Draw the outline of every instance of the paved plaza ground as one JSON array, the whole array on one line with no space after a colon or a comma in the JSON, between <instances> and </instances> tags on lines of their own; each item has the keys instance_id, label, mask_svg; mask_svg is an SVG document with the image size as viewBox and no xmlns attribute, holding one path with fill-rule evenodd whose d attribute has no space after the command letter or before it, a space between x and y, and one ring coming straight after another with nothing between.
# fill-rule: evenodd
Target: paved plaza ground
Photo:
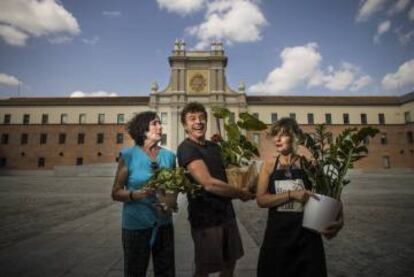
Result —
<instances>
[{"instance_id":1,"label":"paved plaza ground","mask_svg":"<svg viewBox=\"0 0 414 277\"><path fill-rule=\"evenodd\" d=\"M113 177L101 177L1 176L0 181L0 276L122 276L122 252L120 240L120 218L121 204L112 202L109 196ZM325 242L329 276L343 277L348 276L414 276L414 172L400 171L356 172L350 174L352 182L344 191L343 200L345 207L345 227L335 239ZM245 203L234 201L245 248L246 255L238 264L236 276L255 276L257 257L266 223L267 210L258 208L254 201ZM180 197L180 211L174 215L175 229L177 276L191 276L193 269L193 251L189 227L186 219L185 198Z\"/></svg>"}]
</instances>

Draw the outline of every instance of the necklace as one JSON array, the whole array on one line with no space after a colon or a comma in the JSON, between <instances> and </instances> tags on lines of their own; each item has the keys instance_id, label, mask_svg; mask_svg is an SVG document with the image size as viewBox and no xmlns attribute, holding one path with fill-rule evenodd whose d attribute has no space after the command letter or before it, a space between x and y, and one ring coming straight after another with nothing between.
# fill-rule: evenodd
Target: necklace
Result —
<instances>
[{"instance_id":1,"label":"necklace","mask_svg":"<svg viewBox=\"0 0 414 277\"><path fill-rule=\"evenodd\" d=\"M290 179L292 178L292 171L291 173L292 166L291 161L292 163L292 156L290 155L288 155L288 163L280 163L281 166L284 171L283 172L284 176Z\"/></svg>"}]
</instances>

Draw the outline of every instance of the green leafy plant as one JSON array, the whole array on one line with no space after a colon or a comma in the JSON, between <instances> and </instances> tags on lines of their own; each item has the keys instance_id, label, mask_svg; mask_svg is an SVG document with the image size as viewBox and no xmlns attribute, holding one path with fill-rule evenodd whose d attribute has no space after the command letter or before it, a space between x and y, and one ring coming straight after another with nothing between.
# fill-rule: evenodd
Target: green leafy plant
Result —
<instances>
[{"instance_id":1,"label":"green leafy plant","mask_svg":"<svg viewBox=\"0 0 414 277\"><path fill-rule=\"evenodd\" d=\"M225 167L233 166L240 167L248 164L248 161L254 156L259 156L259 152L256 146L252 142L248 141L246 137L242 132L244 131L259 131L267 129L266 124L259 120L257 118L246 112L239 115L240 119L236 122L230 122L229 118L230 116L230 111L226 108L218 106L213 107L213 115L216 119L219 134L212 135L212 141L218 143L221 148L223 161ZM221 136L220 119L222 119L224 123L224 128L227 135L227 139L225 139Z\"/></svg>"},{"instance_id":2,"label":"green leafy plant","mask_svg":"<svg viewBox=\"0 0 414 277\"><path fill-rule=\"evenodd\" d=\"M201 186L196 184L191 183L189 179L185 175L184 168L180 167L172 169L163 168L156 170L154 174L150 179L144 187L149 188L156 190L163 190L166 192L180 193L179 192L185 193L189 193L193 196L201 190Z\"/></svg>"},{"instance_id":3,"label":"green leafy plant","mask_svg":"<svg viewBox=\"0 0 414 277\"><path fill-rule=\"evenodd\" d=\"M311 133L304 133L303 145L311 152L313 159L309 160L302 158L301 161L302 166L311 182L313 183L315 192L340 200L341 194L344 186L350 183L350 180L345 178L348 169L353 168L353 163L365 157L368 152L367 147L363 140L368 137L374 137L380 130L370 127L364 127L358 130L357 128L346 128L333 141L333 134L327 130L326 126L322 124L315 127L315 132Z\"/></svg>"}]
</instances>

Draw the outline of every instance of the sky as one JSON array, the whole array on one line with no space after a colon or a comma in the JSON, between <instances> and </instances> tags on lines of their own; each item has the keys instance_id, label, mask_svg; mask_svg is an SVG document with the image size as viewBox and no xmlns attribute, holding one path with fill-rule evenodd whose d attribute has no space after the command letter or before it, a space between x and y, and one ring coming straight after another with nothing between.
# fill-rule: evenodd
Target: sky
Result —
<instances>
[{"instance_id":1,"label":"sky","mask_svg":"<svg viewBox=\"0 0 414 277\"><path fill-rule=\"evenodd\" d=\"M168 85L170 70L168 62L176 39L185 40L187 50L209 50L211 41L222 41L228 61L226 73L229 86L236 90L241 80L245 83L248 95L328 95L349 96L368 95L372 96L401 95L414 91L414 0L163 0L0 0L0 97L77 97L100 96L148 96L153 81L157 82L161 91Z\"/></svg>"}]
</instances>

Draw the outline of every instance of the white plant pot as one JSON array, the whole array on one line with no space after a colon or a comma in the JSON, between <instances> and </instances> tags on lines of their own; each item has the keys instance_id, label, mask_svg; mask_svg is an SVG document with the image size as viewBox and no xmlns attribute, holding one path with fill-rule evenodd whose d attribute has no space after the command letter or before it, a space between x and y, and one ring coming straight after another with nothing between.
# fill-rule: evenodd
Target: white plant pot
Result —
<instances>
[{"instance_id":1,"label":"white plant pot","mask_svg":"<svg viewBox=\"0 0 414 277\"><path fill-rule=\"evenodd\" d=\"M319 232L321 232L324 230L336 220L341 208L342 204L341 202L333 198L324 195L316 194L319 198L319 201L312 197L309 198L304 207L304 213L302 226L309 229Z\"/></svg>"}]
</instances>

